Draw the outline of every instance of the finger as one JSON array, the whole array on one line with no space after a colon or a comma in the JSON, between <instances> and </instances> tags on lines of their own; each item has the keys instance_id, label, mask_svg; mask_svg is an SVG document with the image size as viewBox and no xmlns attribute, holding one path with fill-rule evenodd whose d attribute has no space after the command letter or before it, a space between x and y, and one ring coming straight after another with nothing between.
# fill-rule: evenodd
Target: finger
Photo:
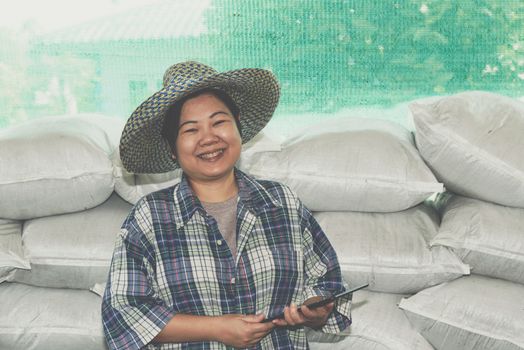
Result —
<instances>
[{"instance_id":1,"label":"finger","mask_svg":"<svg viewBox=\"0 0 524 350\"><path fill-rule=\"evenodd\" d=\"M272 330L275 326L273 323L274 322L259 322L257 323L252 325L253 328L252 329L257 332L266 332L266 333Z\"/></svg>"},{"instance_id":2,"label":"finger","mask_svg":"<svg viewBox=\"0 0 524 350\"><path fill-rule=\"evenodd\" d=\"M284 310L285 320L291 325L298 325L304 322L305 320L303 316L295 304L292 304Z\"/></svg>"},{"instance_id":3,"label":"finger","mask_svg":"<svg viewBox=\"0 0 524 350\"><path fill-rule=\"evenodd\" d=\"M285 319L276 319L271 322L276 326L287 326L289 325Z\"/></svg>"},{"instance_id":4,"label":"finger","mask_svg":"<svg viewBox=\"0 0 524 350\"><path fill-rule=\"evenodd\" d=\"M291 316L290 311L290 307L286 306L284 309L284 319L288 325L294 325L294 321L292 317Z\"/></svg>"},{"instance_id":5,"label":"finger","mask_svg":"<svg viewBox=\"0 0 524 350\"><path fill-rule=\"evenodd\" d=\"M265 318L264 314L260 313L261 314L252 315L254 314L246 315L241 319L243 320L250 323L259 323L265 319Z\"/></svg>"},{"instance_id":6,"label":"finger","mask_svg":"<svg viewBox=\"0 0 524 350\"><path fill-rule=\"evenodd\" d=\"M324 315L323 312L317 309L311 309L301 308L301 310L303 314L304 319L307 321L313 321L321 319L323 316Z\"/></svg>"},{"instance_id":7,"label":"finger","mask_svg":"<svg viewBox=\"0 0 524 350\"><path fill-rule=\"evenodd\" d=\"M260 334L264 333L266 334L274 328L276 326L271 322L262 322L265 318L265 314L259 314L255 315L249 315L249 317L245 317L246 322L250 325L247 325L252 333L260 333Z\"/></svg>"},{"instance_id":8,"label":"finger","mask_svg":"<svg viewBox=\"0 0 524 350\"><path fill-rule=\"evenodd\" d=\"M263 337L269 333L272 329L276 327L272 322L267 322L269 323L261 323L259 326L258 324L256 329L253 329L253 335L257 337Z\"/></svg>"},{"instance_id":9,"label":"finger","mask_svg":"<svg viewBox=\"0 0 524 350\"><path fill-rule=\"evenodd\" d=\"M325 315L329 315L333 310L335 306L335 302L333 302L328 304L323 307L322 306L322 311L323 309Z\"/></svg>"},{"instance_id":10,"label":"finger","mask_svg":"<svg viewBox=\"0 0 524 350\"><path fill-rule=\"evenodd\" d=\"M326 320L329 316L329 315L332 311L335 303L331 303L324 306L317 308L312 309L305 307L307 308L301 308L303 315L308 321L319 320Z\"/></svg>"}]
</instances>

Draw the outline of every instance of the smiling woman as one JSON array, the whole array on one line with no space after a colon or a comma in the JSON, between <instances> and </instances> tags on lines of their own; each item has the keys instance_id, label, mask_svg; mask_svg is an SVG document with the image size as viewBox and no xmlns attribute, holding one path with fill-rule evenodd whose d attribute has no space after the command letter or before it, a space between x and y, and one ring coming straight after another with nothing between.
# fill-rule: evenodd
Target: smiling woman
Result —
<instances>
[{"instance_id":1,"label":"smiling woman","mask_svg":"<svg viewBox=\"0 0 524 350\"><path fill-rule=\"evenodd\" d=\"M209 348L308 349L304 326L320 329L328 333L338 333L350 325L349 299L335 307L333 302L317 308L296 307L320 296L336 294L345 289L335 251L310 212L286 186L276 182L257 180L235 168L241 152L241 144L250 140L268 123L278 103L280 88L274 75L267 70L247 68L221 73L199 62L183 62L171 66L164 75L164 86L136 109L125 125L120 144L120 157L129 171L162 173L180 167L183 172L181 183L146 196L137 203L124 223L117 239L102 305L102 315L106 340L111 349L137 348L169 349L193 346ZM276 315L282 315L268 323L263 320Z\"/></svg>"},{"instance_id":2,"label":"smiling woman","mask_svg":"<svg viewBox=\"0 0 524 350\"><path fill-rule=\"evenodd\" d=\"M229 109L221 100L211 93L203 93L190 98L185 101L181 109L180 120L174 155L180 166L188 176L192 188L202 201L211 202L219 202L231 197L236 194L233 169L240 156L241 146L241 136L235 122L236 118ZM216 197L206 197L207 191L202 190L202 186L208 187L212 183L226 193L226 198ZM211 194L217 194L215 189Z\"/></svg>"},{"instance_id":3,"label":"smiling woman","mask_svg":"<svg viewBox=\"0 0 524 350\"><path fill-rule=\"evenodd\" d=\"M178 132L180 120L181 109L184 101L192 97L195 97L200 94L209 93L219 99L229 111L234 118L238 130L240 134L242 133L239 118L239 111L238 107L232 99L225 92L215 89L203 89L198 91L194 94L190 94L182 99L179 103L171 105L167 110L163 128L162 135L168 142L174 154L176 151L176 141L178 137Z\"/></svg>"}]
</instances>

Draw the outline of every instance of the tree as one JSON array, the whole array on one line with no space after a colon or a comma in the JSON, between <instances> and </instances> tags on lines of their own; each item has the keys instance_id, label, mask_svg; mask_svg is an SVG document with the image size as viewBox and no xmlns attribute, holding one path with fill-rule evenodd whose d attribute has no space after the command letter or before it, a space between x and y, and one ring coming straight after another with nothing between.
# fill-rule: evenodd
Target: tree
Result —
<instances>
[{"instance_id":1,"label":"tree","mask_svg":"<svg viewBox=\"0 0 524 350\"><path fill-rule=\"evenodd\" d=\"M523 65L521 44L523 6L520 1L488 0L297 0L288 1L275 0L215 0L207 19L212 44L217 56L215 65L227 69L248 66L258 66L273 69L283 85L282 105L287 105L289 110L320 111L325 112L356 104L388 104L421 96L455 92L466 89L481 89L522 93L524 89L521 70Z\"/></svg>"}]
</instances>

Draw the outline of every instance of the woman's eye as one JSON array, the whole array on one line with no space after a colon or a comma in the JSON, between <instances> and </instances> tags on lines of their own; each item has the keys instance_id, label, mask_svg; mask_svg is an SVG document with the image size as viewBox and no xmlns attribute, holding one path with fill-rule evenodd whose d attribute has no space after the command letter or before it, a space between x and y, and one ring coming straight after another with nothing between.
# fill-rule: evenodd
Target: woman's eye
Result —
<instances>
[{"instance_id":1,"label":"woman's eye","mask_svg":"<svg viewBox=\"0 0 524 350\"><path fill-rule=\"evenodd\" d=\"M215 122L214 125L217 126L226 122L226 120L219 120Z\"/></svg>"},{"instance_id":2,"label":"woman's eye","mask_svg":"<svg viewBox=\"0 0 524 350\"><path fill-rule=\"evenodd\" d=\"M197 131L197 129L195 128L189 128L191 129L187 129L183 130L183 133L193 133Z\"/></svg>"}]
</instances>

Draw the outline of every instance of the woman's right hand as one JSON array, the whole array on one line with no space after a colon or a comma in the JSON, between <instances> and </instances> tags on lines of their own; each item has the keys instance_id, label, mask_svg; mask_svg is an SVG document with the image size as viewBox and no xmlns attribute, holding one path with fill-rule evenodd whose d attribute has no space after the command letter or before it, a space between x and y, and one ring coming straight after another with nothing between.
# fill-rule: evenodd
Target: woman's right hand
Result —
<instances>
[{"instance_id":1,"label":"woman's right hand","mask_svg":"<svg viewBox=\"0 0 524 350\"><path fill-rule=\"evenodd\" d=\"M234 314L232 315L225 315L217 317L217 328L219 341L227 345L237 348L246 348L254 346L262 340L275 326L275 325L270 322L262 323L261 321L265 318L263 314L253 315L244 315Z\"/></svg>"}]
</instances>

